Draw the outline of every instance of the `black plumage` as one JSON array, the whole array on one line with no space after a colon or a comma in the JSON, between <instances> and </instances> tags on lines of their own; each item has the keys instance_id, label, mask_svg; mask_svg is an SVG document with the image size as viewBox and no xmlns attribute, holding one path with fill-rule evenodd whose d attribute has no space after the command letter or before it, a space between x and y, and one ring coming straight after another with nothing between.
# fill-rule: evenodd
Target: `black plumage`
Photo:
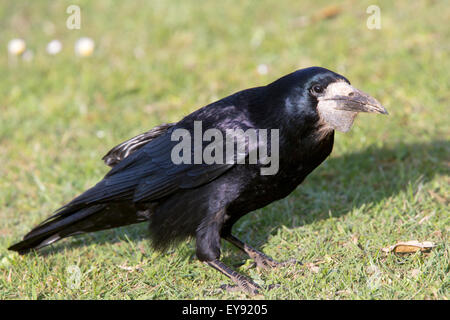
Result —
<instances>
[{"instance_id":1,"label":"black plumage","mask_svg":"<svg viewBox=\"0 0 450 320\"><path fill-rule=\"evenodd\" d=\"M242 216L290 194L304 179L312 171L326 159L333 149L334 129L327 121L328 102L332 100L336 103L332 112L337 112L343 123L360 111L386 113L377 101L356 89L349 93L343 89L336 93L331 84L342 84L335 87L352 88L344 77L326 69L314 67L296 71L266 86L243 90L204 107L190 114L179 122L156 127L113 148L103 159L112 168L98 184L83 193L61 208L53 215L28 233L23 240L9 248L22 254L42 247L68 236L147 221L153 246L161 250L188 237L196 237L196 252L198 258L227 275L241 288L253 293L258 290L258 286L249 279L238 274L219 261L221 238L226 239L247 253L262 267L273 267L280 264L232 236L231 232L233 224ZM171 151L178 142L170 138L175 129L184 129L194 133L194 121L202 121L202 131L213 128L225 133L227 129L279 129L279 169L275 175L262 175L260 170L263 164L218 164L174 164L171 158Z\"/></svg>"}]
</instances>

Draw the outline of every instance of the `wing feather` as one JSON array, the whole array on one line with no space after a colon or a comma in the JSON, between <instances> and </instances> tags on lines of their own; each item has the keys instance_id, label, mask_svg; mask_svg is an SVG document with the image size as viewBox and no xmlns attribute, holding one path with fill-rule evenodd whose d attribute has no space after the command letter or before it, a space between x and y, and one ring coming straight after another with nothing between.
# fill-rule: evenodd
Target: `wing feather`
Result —
<instances>
[{"instance_id":1,"label":"wing feather","mask_svg":"<svg viewBox=\"0 0 450 320\"><path fill-rule=\"evenodd\" d=\"M162 124L146 132L136 136L116 146L109 151L102 159L107 165L113 167L131 154L135 152L151 141L158 137L165 132L175 124L173 123L166 124Z\"/></svg>"},{"instance_id":2,"label":"wing feather","mask_svg":"<svg viewBox=\"0 0 450 320\"><path fill-rule=\"evenodd\" d=\"M244 117L239 109L231 105L222 105L218 104L216 109L212 106L206 107L195 112L176 124L166 124L156 127L149 131L133 138L115 147L103 158L108 165L114 165L102 181L73 200L64 207L84 204L100 204L115 201L129 200L135 202L152 202L172 194L181 188L196 188L217 178L231 168L235 164L175 164L171 158L171 151L179 141L171 141L172 131L179 127L193 132L193 120L201 118L210 128L216 124L218 111L226 112L226 116L231 118ZM245 130L249 127L249 121L232 122L235 127Z\"/></svg>"}]
</instances>

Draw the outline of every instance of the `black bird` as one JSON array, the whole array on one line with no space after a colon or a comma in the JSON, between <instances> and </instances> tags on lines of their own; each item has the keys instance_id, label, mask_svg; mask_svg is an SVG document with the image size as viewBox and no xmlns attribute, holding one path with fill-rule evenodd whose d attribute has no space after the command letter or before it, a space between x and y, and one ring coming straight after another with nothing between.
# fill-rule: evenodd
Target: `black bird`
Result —
<instances>
[{"instance_id":1,"label":"black bird","mask_svg":"<svg viewBox=\"0 0 450 320\"><path fill-rule=\"evenodd\" d=\"M254 294L260 288L252 280L234 271L219 260L221 239L225 239L249 255L259 267L266 268L283 265L244 243L232 235L232 228L235 222L244 215L287 196L319 165L328 157L332 150L335 130L346 132L351 126L356 115L360 112L388 114L383 106L375 99L351 86L345 77L324 68L312 67L293 72L266 86L252 88L238 92L206 106L190 114L177 123L160 125L113 148L103 159L112 168L101 181L58 210L53 215L29 232L22 241L8 248L23 254L33 249L39 249L68 236L148 221L151 241L155 249L162 250L188 237L196 237L196 254L199 259L232 279L236 285L227 287L241 289ZM195 124L201 122L203 132L209 129L216 129L227 137L229 129L254 129L259 133L263 129L278 129L278 136L271 137L267 143L259 136L255 142L244 136L245 150L242 163L234 156L215 163L208 163L203 159L199 162L195 160L196 146L188 155L189 161L174 163L172 151L186 137L195 135ZM260 159L254 162L247 161L251 153L264 145L268 150L267 155L278 152L276 168L270 175L261 173L269 165ZM177 132L183 132L183 139L172 137ZM277 141L279 149L275 150L273 143ZM200 151L205 149L205 141L202 142Z\"/></svg>"}]
</instances>

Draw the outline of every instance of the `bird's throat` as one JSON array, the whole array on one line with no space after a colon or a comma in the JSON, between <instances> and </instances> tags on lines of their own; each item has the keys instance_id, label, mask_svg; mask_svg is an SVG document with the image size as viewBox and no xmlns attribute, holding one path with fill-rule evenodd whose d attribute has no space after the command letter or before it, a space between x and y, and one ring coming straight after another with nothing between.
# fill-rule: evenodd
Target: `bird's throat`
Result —
<instances>
[{"instance_id":1,"label":"bird's throat","mask_svg":"<svg viewBox=\"0 0 450 320\"><path fill-rule=\"evenodd\" d=\"M322 122L325 127L339 131L344 132L348 132L351 128L355 118L358 112L354 112L342 110L338 110L336 101L330 100L326 100L324 101L319 101L317 108Z\"/></svg>"}]
</instances>

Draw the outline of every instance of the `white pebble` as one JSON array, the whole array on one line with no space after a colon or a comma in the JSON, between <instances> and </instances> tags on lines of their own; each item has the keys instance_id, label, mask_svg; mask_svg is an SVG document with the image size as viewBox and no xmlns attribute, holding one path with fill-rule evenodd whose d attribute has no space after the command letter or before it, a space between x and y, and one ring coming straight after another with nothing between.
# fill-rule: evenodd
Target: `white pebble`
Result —
<instances>
[{"instance_id":1,"label":"white pebble","mask_svg":"<svg viewBox=\"0 0 450 320\"><path fill-rule=\"evenodd\" d=\"M94 42L91 38L83 37L78 40L75 45L75 51L77 55L85 57L92 55L95 46Z\"/></svg>"},{"instance_id":2,"label":"white pebble","mask_svg":"<svg viewBox=\"0 0 450 320\"><path fill-rule=\"evenodd\" d=\"M59 53L62 49L62 45L60 41L58 40L51 40L53 41L49 42L46 48L47 53L51 55L55 55Z\"/></svg>"},{"instance_id":3,"label":"white pebble","mask_svg":"<svg viewBox=\"0 0 450 320\"><path fill-rule=\"evenodd\" d=\"M261 75L266 75L268 72L268 66L265 64L259 64L257 68L257 72Z\"/></svg>"},{"instance_id":4,"label":"white pebble","mask_svg":"<svg viewBox=\"0 0 450 320\"><path fill-rule=\"evenodd\" d=\"M24 40L22 39L16 38L18 39L13 39L9 41L8 46L8 50L9 54L17 56L20 55L25 52L26 48L26 44Z\"/></svg>"}]
</instances>

